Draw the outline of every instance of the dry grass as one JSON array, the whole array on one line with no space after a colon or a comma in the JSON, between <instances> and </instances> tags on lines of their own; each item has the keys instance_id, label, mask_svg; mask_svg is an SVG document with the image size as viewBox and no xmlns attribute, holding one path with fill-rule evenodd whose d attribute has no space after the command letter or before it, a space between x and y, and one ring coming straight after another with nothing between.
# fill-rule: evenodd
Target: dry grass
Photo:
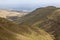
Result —
<instances>
[{"instance_id":1,"label":"dry grass","mask_svg":"<svg viewBox=\"0 0 60 40\"><path fill-rule=\"evenodd\" d=\"M54 40L54 38L49 34L41 29L39 29L35 27L28 27L30 26L26 27L26 26L21 27L18 25L10 21L3 18L0 18L0 40Z\"/></svg>"}]
</instances>

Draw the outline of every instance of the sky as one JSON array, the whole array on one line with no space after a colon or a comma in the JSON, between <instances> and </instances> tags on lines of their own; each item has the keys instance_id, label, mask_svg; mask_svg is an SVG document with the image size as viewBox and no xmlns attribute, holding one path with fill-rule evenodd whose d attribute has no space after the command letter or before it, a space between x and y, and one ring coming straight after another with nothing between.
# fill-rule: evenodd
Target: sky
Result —
<instances>
[{"instance_id":1,"label":"sky","mask_svg":"<svg viewBox=\"0 0 60 40\"><path fill-rule=\"evenodd\" d=\"M50 6L55 6L60 7L60 0L0 0L0 8L3 9L10 9L23 10L31 10L35 9L39 7Z\"/></svg>"}]
</instances>

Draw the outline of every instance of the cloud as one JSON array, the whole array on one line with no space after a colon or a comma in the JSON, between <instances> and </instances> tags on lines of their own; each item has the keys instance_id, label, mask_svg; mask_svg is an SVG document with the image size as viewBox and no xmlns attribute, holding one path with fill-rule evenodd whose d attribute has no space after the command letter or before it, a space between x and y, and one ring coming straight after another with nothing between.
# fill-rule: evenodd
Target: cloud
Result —
<instances>
[{"instance_id":1,"label":"cloud","mask_svg":"<svg viewBox=\"0 0 60 40\"><path fill-rule=\"evenodd\" d=\"M56 6L60 6L60 0L0 0L0 9L1 7L4 8L17 8L26 9L29 8L27 9L32 9L43 6L48 6L52 5Z\"/></svg>"},{"instance_id":2,"label":"cloud","mask_svg":"<svg viewBox=\"0 0 60 40\"><path fill-rule=\"evenodd\" d=\"M0 0L0 4L5 4L5 5L9 4L7 5L12 4L10 5L17 4L40 4L45 3L45 4L49 3L47 4L54 3L52 4L60 3L60 1L58 0Z\"/></svg>"}]
</instances>

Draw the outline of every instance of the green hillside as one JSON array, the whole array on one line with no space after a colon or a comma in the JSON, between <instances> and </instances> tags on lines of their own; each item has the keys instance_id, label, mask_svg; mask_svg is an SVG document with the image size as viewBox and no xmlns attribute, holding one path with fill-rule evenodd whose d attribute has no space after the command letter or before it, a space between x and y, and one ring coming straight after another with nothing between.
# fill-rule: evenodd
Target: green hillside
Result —
<instances>
[{"instance_id":1,"label":"green hillside","mask_svg":"<svg viewBox=\"0 0 60 40\"><path fill-rule=\"evenodd\" d=\"M31 27L27 26L23 25L25 26L20 26L17 24L13 22L3 18L0 18L0 40L54 40L54 36L49 34L45 31L36 27Z\"/></svg>"},{"instance_id":2,"label":"green hillside","mask_svg":"<svg viewBox=\"0 0 60 40\"><path fill-rule=\"evenodd\" d=\"M60 8L57 8L53 6L49 6L47 7L39 8L35 10L29 14L16 20L17 23L22 26L25 25L33 27L38 27L45 30L46 31L50 34L54 35L55 36L55 40L60 40Z\"/></svg>"},{"instance_id":3,"label":"green hillside","mask_svg":"<svg viewBox=\"0 0 60 40\"><path fill-rule=\"evenodd\" d=\"M50 33L51 35L52 33L55 37L55 40L60 40L60 9L56 10L51 14L53 15L47 16L47 20L37 22L34 24L32 25L34 26L38 26L38 27L43 29Z\"/></svg>"}]
</instances>

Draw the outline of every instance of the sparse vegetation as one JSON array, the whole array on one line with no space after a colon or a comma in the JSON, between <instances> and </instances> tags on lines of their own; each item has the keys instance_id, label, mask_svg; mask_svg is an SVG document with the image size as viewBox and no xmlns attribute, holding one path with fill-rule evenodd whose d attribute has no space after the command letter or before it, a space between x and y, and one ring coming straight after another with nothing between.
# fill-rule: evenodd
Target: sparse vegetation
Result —
<instances>
[{"instance_id":1,"label":"sparse vegetation","mask_svg":"<svg viewBox=\"0 0 60 40\"><path fill-rule=\"evenodd\" d=\"M60 18L60 8L57 8L53 6L49 6L44 8L39 8L35 10L29 14L23 17L21 17L21 18L16 20L16 22L20 25L25 25L33 27L38 27L45 30L46 31L50 34L54 35L55 36L55 40L60 40L60 20L59 22Z\"/></svg>"},{"instance_id":2,"label":"sparse vegetation","mask_svg":"<svg viewBox=\"0 0 60 40\"><path fill-rule=\"evenodd\" d=\"M53 36L49 34L41 29L40 29L33 27L28 27L30 26L26 27L28 26L22 26L22 27L15 23L6 19L2 18L0 18L0 40L53 40L54 38L50 36Z\"/></svg>"},{"instance_id":3,"label":"sparse vegetation","mask_svg":"<svg viewBox=\"0 0 60 40\"><path fill-rule=\"evenodd\" d=\"M10 21L4 18L0 18L0 40L60 40L60 8L58 8L51 6L50 6L43 8L39 8L28 14L15 20L13 21L15 22L11 21Z\"/></svg>"}]
</instances>

